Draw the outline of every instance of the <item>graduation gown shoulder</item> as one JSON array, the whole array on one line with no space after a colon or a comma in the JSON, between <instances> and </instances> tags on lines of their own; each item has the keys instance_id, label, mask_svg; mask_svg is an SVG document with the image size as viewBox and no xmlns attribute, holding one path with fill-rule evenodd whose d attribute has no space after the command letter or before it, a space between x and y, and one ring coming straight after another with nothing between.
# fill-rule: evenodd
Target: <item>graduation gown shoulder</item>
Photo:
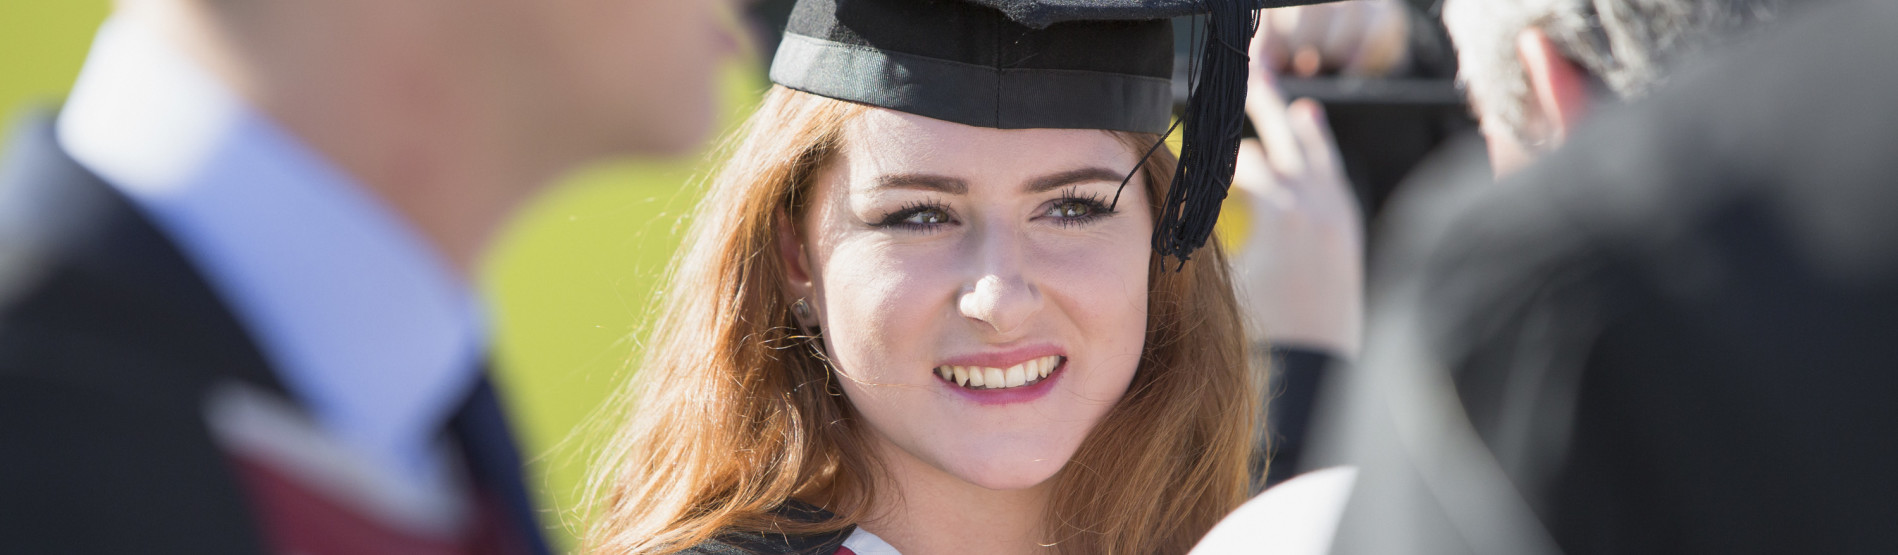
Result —
<instances>
[{"instance_id":1,"label":"graduation gown shoulder","mask_svg":"<svg viewBox=\"0 0 1898 555\"><path fill-rule=\"evenodd\" d=\"M735 532L723 534L713 539L682 551L681 554L698 555L828 555L836 553L855 529L854 525L835 532L805 535L793 535L758 532ZM774 511L779 515L800 522L815 522L830 518L832 514L821 508L792 499Z\"/></svg>"}]
</instances>

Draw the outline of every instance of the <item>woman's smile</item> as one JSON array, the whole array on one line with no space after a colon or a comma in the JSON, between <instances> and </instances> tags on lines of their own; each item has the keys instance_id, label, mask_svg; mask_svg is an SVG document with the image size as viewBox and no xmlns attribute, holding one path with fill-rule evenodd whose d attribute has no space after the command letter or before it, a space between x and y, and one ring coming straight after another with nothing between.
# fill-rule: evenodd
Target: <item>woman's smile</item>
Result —
<instances>
[{"instance_id":1,"label":"woman's smile","mask_svg":"<svg viewBox=\"0 0 1898 555\"><path fill-rule=\"evenodd\" d=\"M953 357L934 367L933 372L943 386L963 398L980 405L1004 405L1030 402L1043 398L1053 387L1066 365L1067 357L1064 350L1046 345L1011 349L1003 351Z\"/></svg>"},{"instance_id":2,"label":"woman's smile","mask_svg":"<svg viewBox=\"0 0 1898 555\"><path fill-rule=\"evenodd\" d=\"M939 366L934 370L943 379L970 390L996 390L1018 388L1038 383L1063 362L1063 357L1056 355L1033 359L1004 369L996 367L950 365Z\"/></svg>"}]
</instances>

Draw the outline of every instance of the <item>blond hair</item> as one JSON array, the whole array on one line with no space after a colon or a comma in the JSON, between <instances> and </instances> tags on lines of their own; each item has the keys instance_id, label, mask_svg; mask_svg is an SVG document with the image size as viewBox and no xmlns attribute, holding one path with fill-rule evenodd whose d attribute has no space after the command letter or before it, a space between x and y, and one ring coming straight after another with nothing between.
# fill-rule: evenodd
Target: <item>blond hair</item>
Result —
<instances>
[{"instance_id":1,"label":"blond hair","mask_svg":"<svg viewBox=\"0 0 1898 555\"><path fill-rule=\"evenodd\" d=\"M593 553L673 553L732 531L756 531L804 534L838 531L864 519L879 471L857 416L810 339L797 330L781 285L786 277L776 235L780 218L797 218L817 169L839 149L846 123L867 108L776 86L735 136L730 160L716 173L675 264L640 368L607 416L623 422L591 472L589 502L595 506L583 544ZM1254 480L1255 431L1260 425L1262 376L1247 363L1243 333L1223 254L1213 245L1176 272L1156 256L1150 264L1149 317L1143 355L1127 393L1094 429L1054 480L1046 540L1062 553L1123 554L1184 553L1220 518L1246 499ZM1162 199L1176 160L1162 148L1142 166L1149 199ZM819 522L800 521L773 510L793 498L831 509L835 517ZM1143 153L1158 137L1115 132L1131 148Z\"/></svg>"}]
</instances>

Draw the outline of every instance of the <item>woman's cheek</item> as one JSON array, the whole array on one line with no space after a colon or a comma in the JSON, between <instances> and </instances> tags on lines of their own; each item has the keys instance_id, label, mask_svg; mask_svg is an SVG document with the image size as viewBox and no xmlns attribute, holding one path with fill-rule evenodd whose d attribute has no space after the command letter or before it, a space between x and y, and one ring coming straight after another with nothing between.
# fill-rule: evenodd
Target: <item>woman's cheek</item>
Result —
<instances>
[{"instance_id":1,"label":"woman's cheek","mask_svg":"<svg viewBox=\"0 0 1898 555\"><path fill-rule=\"evenodd\" d=\"M1087 344L1086 349L1095 355L1094 370L1084 385L1090 398L1117 398L1124 390L1138 364L1145 337L1147 313L1149 251L1145 242L1122 240L1104 243L1095 242L1045 254L1050 265L1042 280L1045 290L1064 301L1064 311Z\"/></svg>"},{"instance_id":2,"label":"woman's cheek","mask_svg":"<svg viewBox=\"0 0 1898 555\"><path fill-rule=\"evenodd\" d=\"M953 294L953 286L937 283L954 277L928 256L918 256L912 249L882 241L868 240L840 242L831 259L848 262L829 265L824 272L830 329L828 335L835 359L854 377L880 383L900 383L912 380L897 368L929 364L924 341L930 338L930 321L941 314L942 306L938 301ZM926 370L913 373L927 377Z\"/></svg>"},{"instance_id":3,"label":"woman's cheek","mask_svg":"<svg viewBox=\"0 0 1898 555\"><path fill-rule=\"evenodd\" d=\"M1108 324L1123 318L1128 311L1135 311L1143 326L1147 294L1147 244L1137 238L1102 238L1084 240L1046 241L1033 255L1034 264L1040 267L1037 273L1040 287L1056 296L1071 299L1078 323Z\"/></svg>"}]
</instances>

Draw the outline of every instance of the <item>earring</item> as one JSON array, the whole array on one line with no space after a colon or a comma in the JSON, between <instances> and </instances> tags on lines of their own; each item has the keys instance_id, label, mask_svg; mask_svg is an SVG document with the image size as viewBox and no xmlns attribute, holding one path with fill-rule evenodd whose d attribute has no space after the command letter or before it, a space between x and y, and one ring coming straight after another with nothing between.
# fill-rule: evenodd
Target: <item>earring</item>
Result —
<instances>
[{"instance_id":1,"label":"earring","mask_svg":"<svg viewBox=\"0 0 1898 555\"><path fill-rule=\"evenodd\" d=\"M812 310L804 298L800 298L793 302L791 309L794 315L802 323L806 323L813 318Z\"/></svg>"}]
</instances>

